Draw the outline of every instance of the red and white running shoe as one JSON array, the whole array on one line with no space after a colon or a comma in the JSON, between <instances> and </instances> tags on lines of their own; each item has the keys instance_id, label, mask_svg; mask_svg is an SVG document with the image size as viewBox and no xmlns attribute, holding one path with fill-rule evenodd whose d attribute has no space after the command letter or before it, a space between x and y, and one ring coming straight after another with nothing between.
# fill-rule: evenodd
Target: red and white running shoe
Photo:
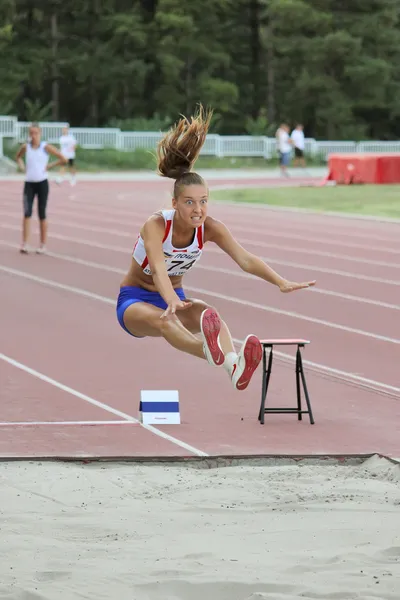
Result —
<instances>
[{"instance_id":1,"label":"red and white running shoe","mask_svg":"<svg viewBox=\"0 0 400 600\"><path fill-rule=\"evenodd\" d=\"M219 366L223 364L225 359L224 354L219 344L219 340L218 340L221 327L221 322L217 312L209 308L202 312L200 322L201 331L204 342L203 349L208 362L213 366Z\"/></svg>"},{"instance_id":2,"label":"red and white running shoe","mask_svg":"<svg viewBox=\"0 0 400 600\"><path fill-rule=\"evenodd\" d=\"M250 382L251 378L258 366L262 358L262 347L258 338L254 335L249 335L245 340L238 354L238 360L233 364L231 379L235 388L241 391L247 388Z\"/></svg>"}]
</instances>

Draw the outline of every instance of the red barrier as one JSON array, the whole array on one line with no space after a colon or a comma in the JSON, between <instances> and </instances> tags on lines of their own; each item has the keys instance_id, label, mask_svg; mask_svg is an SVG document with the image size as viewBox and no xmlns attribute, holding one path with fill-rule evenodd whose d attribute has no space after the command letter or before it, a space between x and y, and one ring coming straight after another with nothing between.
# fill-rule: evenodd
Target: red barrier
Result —
<instances>
[{"instance_id":1,"label":"red barrier","mask_svg":"<svg viewBox=\"0 0 400 600\"><path fill-rule=\"evenodd\" d=\"M329 173L326 181L334 181L339 184L387 184L400 183L400 153L396 154L357 154L331 154L328 161Z\"/></svg>"}]
</instances>

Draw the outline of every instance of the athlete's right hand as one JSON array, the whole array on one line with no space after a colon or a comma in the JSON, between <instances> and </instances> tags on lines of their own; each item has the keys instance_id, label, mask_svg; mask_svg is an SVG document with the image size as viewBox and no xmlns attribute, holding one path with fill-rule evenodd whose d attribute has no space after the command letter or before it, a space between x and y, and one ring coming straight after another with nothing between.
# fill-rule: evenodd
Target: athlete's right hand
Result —
<instances>
[{"instance_id":1,"label":"athlete's right hand","mask_svg":"<svg viewBox=\"0 0 400 600\"><path fill-rule=\"evenodd\" d=\"M192 302L185 300L182 301L178 296L175 301L175 299L171 301L168 305L167 309L162 313L160 317L161 319L165 319L169 318L175 314L177 310L184 310L192 306Z\"/></svg>"}]
</instances>

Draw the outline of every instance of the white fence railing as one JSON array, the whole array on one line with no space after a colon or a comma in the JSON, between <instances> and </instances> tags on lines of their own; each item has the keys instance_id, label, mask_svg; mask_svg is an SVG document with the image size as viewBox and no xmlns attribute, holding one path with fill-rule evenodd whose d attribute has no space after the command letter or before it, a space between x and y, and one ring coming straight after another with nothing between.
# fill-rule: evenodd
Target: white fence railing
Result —
<instances>
[{"instance_id":1,"label":"white fence railing","mask_svg":"<svg viewBox=\"0 0 400 600\"><path fill-rule=\"evenodd\" d=\"M112 148L124 151L130 151L138 149L154 150L163 133L159 132L124 132L117 128L80 128L70 127L70 131L74 134L79 146L88 149L97 149ZM276 156L276 143L274 138L263 136L223 136L216 134L209 134L200 154L207 156L226 157L261 157L268 159ZM305 150L308 155L321 158L327 160L329 154L333 153L368 152L396 152L400 152L400 141L318 141L308 137L305 141ZM16 116L0 116L0 138L11 138L16 144L27 140L30 122L19 122ZM62 128L69 124L62 122L41 122L42 137L51 143L57 144L62 133Z\"/></svg>"}]
</instances>

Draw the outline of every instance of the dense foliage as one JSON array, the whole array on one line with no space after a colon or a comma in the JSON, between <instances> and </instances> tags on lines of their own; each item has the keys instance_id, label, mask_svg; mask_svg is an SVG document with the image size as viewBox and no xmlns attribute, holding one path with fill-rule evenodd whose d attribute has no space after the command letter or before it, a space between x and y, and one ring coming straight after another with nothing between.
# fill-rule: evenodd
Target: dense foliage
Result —
<instances>
[{"instance_id":1,"label":"dense foliage","mask_svg":"<svg viewBox=\"0 0 400 600\"><path fill-rule=\"evenodd\" d=\"M45 0L2 0L0 4L0 114L15 114L21 120L65 120L74 126L117 126L129 130L164 129L182 113L190 113L199 101L216 109L212 131L225 134L273 134L277 123L286 119L291 125L298 120L304 122L307 136L325 139L394 139L400 136L400 0L200 0Z\"/></svg>"}]
</instances>

